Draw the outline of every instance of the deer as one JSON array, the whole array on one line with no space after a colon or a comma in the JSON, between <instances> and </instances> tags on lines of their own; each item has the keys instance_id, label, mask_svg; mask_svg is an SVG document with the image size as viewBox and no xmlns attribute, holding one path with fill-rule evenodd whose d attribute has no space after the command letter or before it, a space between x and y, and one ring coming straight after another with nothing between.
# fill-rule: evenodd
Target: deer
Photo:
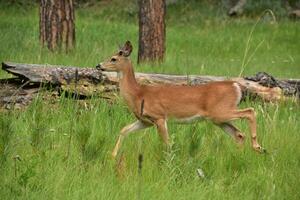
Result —
<instances>
[{"instance_id":1,"label":"deer","mask_svg":"<svg viewBox=\"0 0 300 200\"><path fill-rule=\"evenodd\" d=\"M96 68L101 71L113 71L119 73L119 87L120 93L130 110L135 116L137 120L121 129L120 133L112 153L113 158L116 157L123 141L129 134L155 125L158 133L165 144L169 146L169 136L167 122L169 119L173 119L177 122L182 123L187 123L204 120L209 120L229 134L237 143L242 145L245 139L245 135L240 130L234 126L232 122L238 119L247 119L250 128L252 148L256 151L261 153L265 151L259 144L257 140L257 132L256 115L254 109L251 107L243 109L237 109L241 99L244 88L238 83L234 81L218 81L194 86L169 84L151 85L140 85L136 79L132 63L129 57L133 49L130 41L127 41L119 50L106 61L97 65Z\"/></svg>"}]
</instances>

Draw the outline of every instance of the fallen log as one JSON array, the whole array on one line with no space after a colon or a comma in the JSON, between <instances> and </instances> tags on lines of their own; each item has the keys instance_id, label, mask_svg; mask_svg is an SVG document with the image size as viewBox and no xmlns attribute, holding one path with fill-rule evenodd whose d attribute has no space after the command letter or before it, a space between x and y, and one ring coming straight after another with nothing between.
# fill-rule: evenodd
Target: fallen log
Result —
<instances>
[{"instance_id":1,"label":"fallen log","mask_svg":"<svg viewBox=\"0 0 300 200\"><path fill-rule=\"evenodd\" d=\"M110 96L109 93L114 92L118 90L118 75L114 72L103 72L93 68L86 68L70 66L65 66L42 64L24 64L20 63L4 62L2 65L2 69L16 76L23 82L30 84L49 84L62 90L80 95L87 96L98 95L106 97ZM285 80L277 79L265 73L258 73L255 77L236 78L211 76L187 75L172 75L162 74L140 73L136 73L136 80L142 84L166 84L189 85L198 85L213 81L233 80L238 82L247 89L245 95L259 97L266 101L276 101L285 99L289 97L297 97L299 100L300 80L296 79L287 79Z\"/></svg>"},{"instance_id":2,"label":"fallen log","mask_svg":"<svg viewBox=\"0 0 300 200\"><path fill-rule=\"evenodd\" d=\"M27 106L33 99L36 93L38 92L39 88L37 85L27 83L17 78L12 78L8 79L0 79L0 107L2 107L6 109L10 109L13 103L15 108L20 108L24 106Z\"/></svg>"}]
</instances>

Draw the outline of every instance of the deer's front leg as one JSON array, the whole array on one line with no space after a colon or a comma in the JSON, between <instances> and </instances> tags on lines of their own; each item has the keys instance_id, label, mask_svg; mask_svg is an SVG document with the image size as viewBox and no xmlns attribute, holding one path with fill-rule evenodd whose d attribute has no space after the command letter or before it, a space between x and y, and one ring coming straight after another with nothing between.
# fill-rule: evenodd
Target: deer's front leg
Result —
<instances>
[{"instance_id":1,"label":"deer's front leg","mask_svg":"<svg viewBox=\"0 0 300 200\"><path fill-rule=\"evenodd\" d=\"M166 145L169 145L169 136L167 126L166 120L164 119L160 119L155 122L155 123L157 127L158 132L161 137L163 141Z\"/></svg>"},{"instance_id":2,"label":"deer's front leg","mask_svg":"<svg viewBox=\"0 0 300 200\"><path fill-rule=\"evenodd\" d=\"M146 128L152 125L150 124L146 124L139 120L135 122L124 127L121 131L116 144L114 149L112 153L112 156L115 158L117 155L119 149L123 140L129 133Z\"/></svg>"}]
</instances>

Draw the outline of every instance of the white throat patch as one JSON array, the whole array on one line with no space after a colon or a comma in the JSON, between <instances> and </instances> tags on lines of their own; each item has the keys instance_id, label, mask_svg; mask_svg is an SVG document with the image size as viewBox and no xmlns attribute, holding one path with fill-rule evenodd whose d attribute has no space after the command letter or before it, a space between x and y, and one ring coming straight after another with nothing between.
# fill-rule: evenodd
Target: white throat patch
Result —
<instances>
[{"instance_id":1,"label":"white throat patch","mask_svg":"<svg viewBox=\"0 0 300 200\"><path fill-rule=\"evenodd\" d=\"M117 75L118 79L122 79L123 78L123 74L120 70L118 73L117 71Z\"/></svg>"}]
</instances>

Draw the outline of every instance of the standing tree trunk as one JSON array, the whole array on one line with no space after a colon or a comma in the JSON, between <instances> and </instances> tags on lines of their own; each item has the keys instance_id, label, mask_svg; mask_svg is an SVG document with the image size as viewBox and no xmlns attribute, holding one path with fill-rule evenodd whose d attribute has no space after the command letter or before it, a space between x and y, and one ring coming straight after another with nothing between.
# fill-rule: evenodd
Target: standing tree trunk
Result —
<instances>
[{"instance_id":1,"label":"standing tree trunk","mask_svg":"<svg viewBox=\"0 0 300 200\"><path fill-rule=\"evenodd\" d=\"M163 60L165 51L165 19L166 7L165 0L139 0L139 42L138 59L138 63L145 61L157 61L159 62Z\"/></svg>"},{"instance_id":2,"label":"standing tree trunk","mask_svg":"<svg viewBox=\"0 0 300 200\"><path fill-rule=\"evenodd\" d=\"M40 40L42 45L45 46L47 45L48 49L53 50L62 48L67 51L73 48L75 41L75 29L74 20L75 22L74 11L73 0L40 0Z\"/></svg>"}]
</instances>

